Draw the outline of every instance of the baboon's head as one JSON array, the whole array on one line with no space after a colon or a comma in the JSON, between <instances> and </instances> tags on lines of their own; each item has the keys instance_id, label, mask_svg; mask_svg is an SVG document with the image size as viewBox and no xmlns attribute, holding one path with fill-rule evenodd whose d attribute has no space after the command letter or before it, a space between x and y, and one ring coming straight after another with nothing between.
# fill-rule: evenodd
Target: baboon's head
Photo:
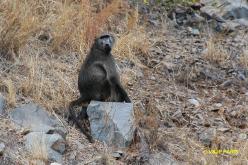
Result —
<instances>
[{"instance_id":1,"label":"baboon's head","mask_svg":"<svg viewBox=\"0 0 248 165\"><path fill-rule=\"evenodd\" d=\"M98 49L105 52L105 53L109 53L111 51L115 41L114 37L108 34L104 35L99 36L101 37L96 38L95 43L95 45L97 48Z\"/></svg>"}]
</instances>

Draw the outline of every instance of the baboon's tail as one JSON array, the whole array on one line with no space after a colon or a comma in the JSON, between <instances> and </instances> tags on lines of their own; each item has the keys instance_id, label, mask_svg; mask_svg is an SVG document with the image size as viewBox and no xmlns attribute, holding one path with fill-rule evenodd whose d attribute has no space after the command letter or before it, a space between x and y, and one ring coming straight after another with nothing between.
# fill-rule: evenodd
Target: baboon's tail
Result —
<instances>
[{"instance_id":1,"label":"baboon's tail","mask_svg":"<svg viewBox=\"0 0 248 165\"><path fill-rule=\"evenodd\" d=\"M84 100L83 99L81 96L79 99L72 101L69 105L69 117L72 118L73 122L78 126L80 130L87 138L92 144L93 142L93 140L91 136L86 130L79 122L76 116L76 114L74 110L74 106L82 104Z\"/></svg>"}]
</instances>

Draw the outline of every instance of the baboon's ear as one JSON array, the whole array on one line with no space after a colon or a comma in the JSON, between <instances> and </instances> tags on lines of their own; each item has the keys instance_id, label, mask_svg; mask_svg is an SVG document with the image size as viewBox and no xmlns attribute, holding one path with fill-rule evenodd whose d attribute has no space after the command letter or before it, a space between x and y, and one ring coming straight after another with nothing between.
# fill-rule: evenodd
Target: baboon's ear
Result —
<instances>
[{"instance_id":1,"label":"baboon's ear","mask_svg":"<svg viewBox=\"0 0 248 165\"><path fill-rule=\"evenodd\" d=\"M96 42L99 38L100 37L95 37L94 42Z\"/></svg>"}]
</instances>

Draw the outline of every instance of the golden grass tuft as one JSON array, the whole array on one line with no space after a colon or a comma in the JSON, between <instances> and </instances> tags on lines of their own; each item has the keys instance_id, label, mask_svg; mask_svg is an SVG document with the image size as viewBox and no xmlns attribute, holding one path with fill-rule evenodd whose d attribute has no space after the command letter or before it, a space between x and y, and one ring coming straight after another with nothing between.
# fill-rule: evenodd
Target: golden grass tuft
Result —
<instances>
[{"instance_id":1,"label":"golden grass tuft","mask_svg":"<svg viewBox=\"0 0 248 165\"><path fill-rule=\"evenodd\" d=\"M204 54L204 58L210 62L213 63L222 65L226 63L227 62L229 58L229 54L227 52L224 48L217 44L216 44L218 41L218 39L216 39L210 38L207 43L207 49L205 53Z\"/></svg>"},{"instance_id":2,"label":"golden grass tuft","mask_svg":"<svg viewBox=\"0 0 248 165\"><path fill-rule=\"evenodd\" d=\"M16 89L15 89L13 81L11 79L7 79L3 81L3 86L5 86L7 90L8 95L7 96L8 103L10 106L14 106L16 103Z\"/></svg>"},{"instance_id":3,"label":"golden grass tuft","mask_svg":"<svg viewBox=\"0 0 248 165\"><path fill-rule=\"evenodd\" d=\"M45 161L44 162L48 161L48 151L47 153L48 148L46 148L46 140L44 135L34 135L36 136L32 137L33 142L30 144L28 145L31 145L27 147L29 147L29 151L30 157L32 161L36 160L36 161L40 160L41 162ZM39 136L41 137L38 137Z\"/></svg>"},{"instance_id":4,"label":"golden grass tuft","mask_svg":"<svg viewBox=\"0 0 248 165\"><path fill-rule=\"evenodd\" d=\"M26 44L29 37L36 31L39 26L39 21L35 14L34 12L33 14L33 6L27 2L25 1L14 0L10 1L6 0L4 0L0 2L1 19L0 20L1 27L0 28L0 53L4 56L9 59L13 59L16 55L18 55L19 48Z\"/></svg>"},{"instance_id":5,"label":"golden grass tuft","mask_svg":"<svg viewBox=\"0 0 248 165\"><path fill-rule=\"evenodd\" d=\"M148 53L148 52L150 45L147 34L145 32L142 28L138 29L134 29L124 34L120 35L120 36L117 41L114 51L114 52L118 58L122 59L126 58L135 62L138 62L137 58L134 54L141 53L145 55Z\"/></svg>"}]
</instances>

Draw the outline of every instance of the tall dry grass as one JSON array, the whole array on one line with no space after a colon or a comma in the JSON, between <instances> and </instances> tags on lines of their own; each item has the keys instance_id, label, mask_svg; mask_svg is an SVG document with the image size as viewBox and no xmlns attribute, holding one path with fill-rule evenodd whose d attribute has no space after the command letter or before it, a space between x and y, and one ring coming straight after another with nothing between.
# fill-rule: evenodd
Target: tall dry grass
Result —
<instances>
[{"instance_id":1,"label":"tall dry grass","mask_svg":"<svg viewBox=\"0 0 248 165\"><path fill-rule=\"evenodd\" d=\"M116 0L106 3L103 1L93 0L1 0L0 5L0 66L5 69L0 71L0 89L5 89L9 105L14 105L20 101L33 101L43 105L48 109L61 111L67 108L67 104L78 95L77 86L77 78L78 70L94 39L98 35L105 32L113 33L117 37L117 41L114 51L115 57L119 60L127 59L137 63L140 61L134 56L138 53L146 54L148 50L149 44L148 38L145 31L138 24L139 21L137 9L131 9L125 0Z\"/></svg>"},{"instance_id":2,"label":"tall dry grass","mask_svg":"<svg viewBox=\"0 0 248 165\"><path fill-rule=\"evenodd\" d=\"M219 64L220 65L224 65L228 62L229 58L229 54L228 54L227 50L218 44L218 38L210 38L207 42L206 48L207 47L206 51L204 53L204 58L211 63Z\"/></svg>"}]
</instances>

